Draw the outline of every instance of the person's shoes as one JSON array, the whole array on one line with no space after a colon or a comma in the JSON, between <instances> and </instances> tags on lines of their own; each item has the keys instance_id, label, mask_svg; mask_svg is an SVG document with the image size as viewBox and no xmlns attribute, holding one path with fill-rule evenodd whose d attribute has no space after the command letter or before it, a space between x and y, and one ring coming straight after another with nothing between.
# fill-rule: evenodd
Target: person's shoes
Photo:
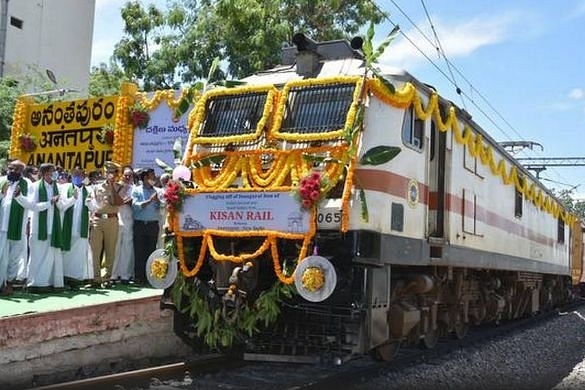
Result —
<instances>
[{"instance_id":1,"label":"person's shoes","mask_svg":"<svg viewBox=\"0 0 585 390\"><path fill-rule=\"evenodd\" d=\"M112 281L107 281L101 284L102 288L106 289L110 289L114 286L113 285Z\"/></svg>"},{"instance_id":2,"label":"person's shoes","mask_svg":"<svg viewBox=\"0 0 585 390\"><path fill-rule=\"evenodd\" d=\"M6 285L1 289L0 290L0 295L5 296L14 294L13 293L13 287L10 285Z\"/></svg>"},{"instance_id":3,"label":"person's shoes","mask_svg":"<svg viewBox=\"0 0 585 390\"><path fill-rule=\"evenodd\" d=\"M129 285L130 283L130 281L125 279L121 279L120 282L120 284L125 285Z\"/></svg>"}]
</instances>

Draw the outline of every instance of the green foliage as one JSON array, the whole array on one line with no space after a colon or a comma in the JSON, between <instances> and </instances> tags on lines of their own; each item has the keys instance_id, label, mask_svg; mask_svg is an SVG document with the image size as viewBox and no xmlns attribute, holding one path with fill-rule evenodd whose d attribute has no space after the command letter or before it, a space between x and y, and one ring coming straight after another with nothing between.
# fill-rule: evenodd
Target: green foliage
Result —
<instances>
[{"instance_id":1,"label":"green foliage","mask_svg":"<svg viewBox=\"0 0 585 390\"><path fill-rule=\"evenodd\" d=\"M552 191L564 207L568 210L573 214L577 216L583 221L585 221L585 200L574 200L573 195L574 190L564 190L556 191L553 189Z\"/></svg>"},{"instance_id":2,"label":"green foliage","mask_svg":"<svg viewBox=\"0 0 585 390\"><path fill-rule=\"evenodd\" d=\"M175 283L172 292L173 299L178 310L187 315L192 319L198 337L202 337L205 344L213 350L218 350L231 346L235 342L241 342L246 336L250 337L259 331L260 326L267 327L277 319L280 313L282 300L291 298L295 290L293 286L277 282L269 289L265 291L253 302L242 301L237 317L231 317L222 312L221 306L212 308L199 287L190 279L185 279L180 272Z\"/></svg>"},{"instance_id":3,"label":"green foliage","mask_svg":"<svg viewBox=\"0 0 585 390\"><path fill-rule=\"evenodd\" d=\"M0 140L4 141L10 139L11 129L15 104L19 95L22 93L18 85L18 81L12 78L2 78L0 81ZM5 157L2 148L3 145L0 145L0 157Z\"/></svg>"},{"instance_id":4,"label":"green foliage","mask_svg":"<svg viewBox=\"0 0 585 390\"><path fill-rule=\"evenodd\" d=\"M36 93L55 89L55 85L47 81L46 77L33 66L29 66L22 74L22 76L8 77L0 78L0 159L8 157L14 109L18 97L27 93ZM34 101L41 102L45 102L52 98L48 96L37 96ZM65 98L65 96L60 96L60 98Z\"/></svg>"},{"instance_id":5,"label":"green foliage","mask_svg":"<svg viewBox=\"0 0 585 390\"><path fill-rule=\"evenodd\" d=\"M394 158L399 154L401 150L399 147L391 146L385 146L381 145L372 148L367 151L361 158L359 163L363 165L380 165L388 162Z\"/></svg>"},{"instance_id":6,"label":"green foliage","mask_svg":"<svg viewBox=\"0 0 585 390\"><path fill-rule=\"evenodd\" d=\"M92 67L90 75L88 92L90 96L108 96L119 95L121 83L125 81L129 81L125 75L123 70L118 67L114 62L109 65L102 63L97 67Z\"/></svg>"},{"instance_id":7,"label":"green foliage","mask_svg":"<svg viewBox=\"0 0 585 390\"><path fill-rule=\"evenodd\" d=\"M317 40L326 40L347 38L356 33L370 20L379 23L383 16L373 4L366 0L345 1L341 0L221 0L217 2L189 0L176 1L165 13L152 5L145 7L138 1L127 1L120 12L125 23L124 36L116 46L112 57L124 70L127 77L140 85L142 90L149 91L159 89L176 88L183 83L191 84L206 76L215 58L219 58L227 73L235 78L240 78L260 70L272 67L280 63L281 47L283 43L290 42L294 33L301 31ZM225 79L227 75L220 70L214 75L218 79Z\"/></svg>"}]
</instances>

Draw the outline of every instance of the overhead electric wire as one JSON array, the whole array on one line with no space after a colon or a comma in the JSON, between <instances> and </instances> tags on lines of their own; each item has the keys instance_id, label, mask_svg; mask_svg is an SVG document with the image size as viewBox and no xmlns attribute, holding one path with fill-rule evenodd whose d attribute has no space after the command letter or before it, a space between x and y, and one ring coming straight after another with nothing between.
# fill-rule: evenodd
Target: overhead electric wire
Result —
<instances>
[{"instance_id":1,"label":"overhead electric wire","mask_svg":"<svg viewBox=\"0 0 585 390\"><path fill-rule=\"evenodd\" d=\"M464 80L471 92L477 95L497 116L520 140L524 140L524 136L509 122L471 82L447 57L441 46L439 38L423 0L421 0L424 10L436 40L435 44L394 0L389 0L429 44L436 48L439 55L443 57L449 71L450 76L430 58L425 53L401 28L398 32L451 84L455 87L456 93L467 98L478 111L509 140L518 140L513 138L481 107L477 103L474 98L461 89L458 85L453 74L452 69ZM373 7L395 28L398 24L391 20L387 13L382 11L374 0L369 0ZM556 173L558 177L562 177L555 169L551 169ZM526 154L522 150L521 153Z\"/></svg>"}]
</instances>

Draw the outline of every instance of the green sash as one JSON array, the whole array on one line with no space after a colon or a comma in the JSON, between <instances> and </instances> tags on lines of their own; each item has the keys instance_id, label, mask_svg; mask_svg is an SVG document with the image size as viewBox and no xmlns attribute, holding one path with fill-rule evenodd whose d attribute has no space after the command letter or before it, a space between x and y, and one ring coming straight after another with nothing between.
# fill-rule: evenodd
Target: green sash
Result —
<instances>
[{"instance_id":1,"label":"green sash","mask_svg":"<svg viewBox=\"0 0 585 390\"><path fill-rule=\"evenodd\" d=\"M72 226L74 205L65 211L63 222L61 240L62 238L62 250L70 250L71 248ZM89 230L89 210L85 203L88 193L85 185L82 189L82 196L83 204L81 216L80 233L80 237L87 238ZM72 198L75 186L72 183L68 189L67 196Z\"/></svg>"},{"instance_id":2,"label":"green sash","mask_svg":"<svg viewBox=\"0 0 585 390\"><path fill-rule=\"evenodd\" d=\"M22 231L24 215L24 208L13 198L11 201L10 212L9 216L7 237L9 240L20 241L22 237ZM28 182L23 178L21 178L18 183L18 187L19 187L22 195L27 197L28 186ZM3 182L0 188L5 184Z\"/></svg>"},{"instance_id":3,"label":"green sash","mask_svg":"<svg viewBox=\"0 0 585 390\"><path fill-rule=\"evenodd\" d=\"M52 205L53 209L53 220L51 234L51 246L57 248L61 248L61 242L60 235L61 237L60 217L58 209L56 205ZM47 240L48 235L47 232L47 209L39 213L38 230L38 239L42 241ZM45 186L45 181L41 178L39 185L39 201L44 202L48 201L47 192ZM54 180L52 184L53 190L53 197L59 194L57 185Z\"/></svg>"}]
</instances>

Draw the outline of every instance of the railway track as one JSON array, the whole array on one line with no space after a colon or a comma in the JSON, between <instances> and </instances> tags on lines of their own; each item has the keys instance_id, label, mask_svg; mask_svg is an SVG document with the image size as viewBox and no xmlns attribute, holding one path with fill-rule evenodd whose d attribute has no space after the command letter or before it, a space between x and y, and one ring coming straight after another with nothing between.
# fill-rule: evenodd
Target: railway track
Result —
<instances>
[{"instance_id":1,"label":"railway track","mask_svg":"<svg viewBox=\"0 0 585 390\"><path fill-rule=\"evenodd\" d=\"M215 372L222 368L230 368L238 367L246 363L241 360L226 356L215 356L211 357L206 357L188 362L180 362L107 375L38 387L33 390L102 390L126 388L148 388L153 380L161 382L175 380L183 381L185 378L195 374L199 375L209 372Z\"/></svg>"},{"instance_id":2,"label":"railway track","mask_svg":"<svg viewBox=\"0 0 585 390\"><path fill-rule=\"evenodd\" d=\"M402 348L392 362L381 362L369 357L361 357L350 360L339 366L328 364L310 364L304 365L285 363L261 362L252 362L225 356L218 356L122 373L35 388L35 390L112 389L125 389L148 388L153 384L164 384L166 389L214 389L221 387L236 389L284 389L288 390L311 389L350 388L354 385L362 385L372 378L381 376L423 363L440 362L441 358L456 350L472 346L479 349L484 344L515 332L520 332L562 314L558 310L519 320L507 321L497 326L492 324L472 328L464 339L441 339L433 350L414 347ZM563 310L568 312L585 308L585 301L581 300Z\"/></svg>"}]
</instances>

